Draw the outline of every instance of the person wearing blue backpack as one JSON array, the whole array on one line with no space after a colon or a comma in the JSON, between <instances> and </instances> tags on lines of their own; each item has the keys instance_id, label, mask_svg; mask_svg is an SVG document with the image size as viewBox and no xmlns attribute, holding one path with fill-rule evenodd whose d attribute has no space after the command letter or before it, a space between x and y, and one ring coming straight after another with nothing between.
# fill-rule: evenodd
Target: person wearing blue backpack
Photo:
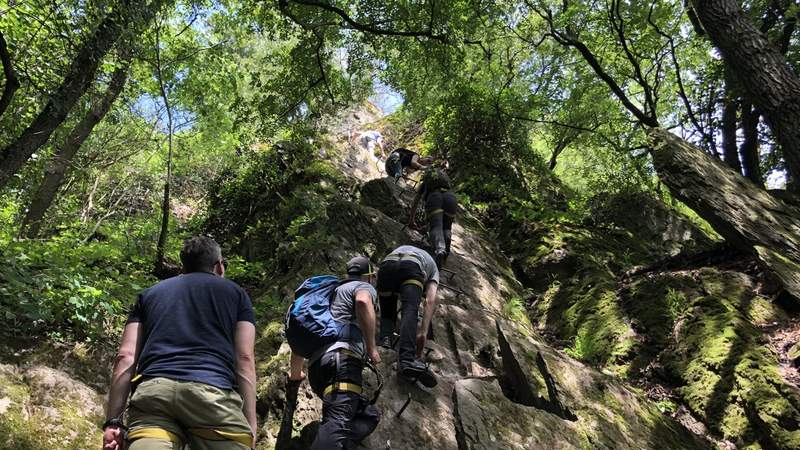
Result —
<instances>
[{"instance_id":1,"label":"person wearing blue backpack","mask_svg":"<svg viewBox=\"0 0 800 450\"><path fill-rule=\"evenodd\" d=\"M294 383L305 378L302 369L303 359L309 359L308 381L312 389L323 401L322 421L311 450L352 449L376 428L380 419L380 410L362 396L363 371L367 357L373 362L381 362L375 340L376 331L377 293L373 285L374 275L371 264L366 257L358 256L347 262L347 277L344 281L331 276L313 277L305 281L296 292L296 299L287 315L286 333L292 352L289 380Z\"/></svg>"}]
</instances>

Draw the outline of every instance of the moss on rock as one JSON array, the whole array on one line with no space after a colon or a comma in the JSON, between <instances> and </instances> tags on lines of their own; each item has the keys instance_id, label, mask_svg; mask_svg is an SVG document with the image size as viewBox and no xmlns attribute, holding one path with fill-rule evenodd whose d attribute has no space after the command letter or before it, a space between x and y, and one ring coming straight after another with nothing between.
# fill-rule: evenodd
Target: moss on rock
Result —
<instances>
[{"instance_id":1,"label":"moss on rock","mask_svg":"<svg viewBox=\"0 0 800 450\"><path fill-rule=\"evenodd\" d=\"M631 379L645 379L675 386L679 399L717 435L742 447L759 448L800 448L800 398L783 380L778 370L778 359L764 343L759 325L784 319L784 313L769 301L753 293L753 283L747 274L711 268L651 274L625 279L618 268L630 266L630 262L647 260L647 253L625 248L613 239L588 239L592 232L570 230L564 233L559 225L536 245L528 262L547 261L546 248L553 254L566 251L574 255L571 274L558 273L530 309L533 322L566 345L568 354ZM539 267L525 267L529 273L536 273ZM611 262L616 257L622 263Z\"/></svg>"},{"instance_id":2,"label":"moss on rock","mask_svg":"<svg viewBox=\"0 0 800 450\"><path fill-rule=\"evenodd\" d=\"M46 448L55 448L67 450L80 450L96 447L101 440L99 425L102 421L102 409L100 405L100 397L89 388L81 383L72 379L63 372L43 367L35 367L24 370L12 365L0 364L0 449L31 450Z\"/></svg>"}]
</instances>

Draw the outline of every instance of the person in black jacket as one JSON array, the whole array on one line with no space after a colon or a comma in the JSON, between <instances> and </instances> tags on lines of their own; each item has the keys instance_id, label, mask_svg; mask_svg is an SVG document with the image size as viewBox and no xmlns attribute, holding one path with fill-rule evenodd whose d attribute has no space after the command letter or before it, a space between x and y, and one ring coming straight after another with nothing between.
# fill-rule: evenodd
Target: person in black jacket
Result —
<instances>
[{"instance_id":1,"label":"person in black jacket","mask_svg":"<svg viewBox=\"0 0 800 450\"><path fill-rule=\"evenodd\" d=\"M387 158L385 165L385 170L388 176L398 179L408 172L425 169L432 161L432 157L422 157L417 153L401 147L392 151Z\"/></svg>"},{"instance_id":2,"label":"person in black jacket","mask_svg":"<svg viewBox=\"0 0 800 450\"><path fill-rule=\"evenodd\" d=\"M449 178L442 169L435 167L429 167L425 171L411 207L411 215L408 225L413 228L415 224L415 216L420 199L424 197L426 215L428 219L429 237L437 267L441 268L451 250L452 228L458 206L456 196L451 190L451 183Z\"/></svg>"}]
</instances>

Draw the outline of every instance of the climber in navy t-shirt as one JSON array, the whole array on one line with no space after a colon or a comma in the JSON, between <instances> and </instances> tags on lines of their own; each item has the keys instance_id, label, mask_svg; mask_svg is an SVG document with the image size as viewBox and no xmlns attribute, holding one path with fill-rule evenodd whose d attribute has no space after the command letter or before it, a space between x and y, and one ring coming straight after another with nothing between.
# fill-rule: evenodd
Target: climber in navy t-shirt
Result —
<instances>
[{"instance_id":1,"label":"climber in navy t-shirt","mask_svg":"<svg viewBox=\"0 0 800 450\"><path fill-rule=\"evenodd\" d=\"M161 282L141 292L128 318L112 376L103 441L103 450L149 450L155 448L183 448L185 444L195 449L221 448L232 449L253 448L256 429L254 344L255 338L254 315L250 299L242 288L224 278L225 268L219 245L212 239L200 236L187 239L181 251L184 274ZM134 388L126 413L127 427L122 419L129 393Z\"/></svg>"},{"instance_id":2,"label":"climber in navy t-shirt","mask_svg":"<svg viewBox=\"0 0 800 450\"><path fill-rule=\"evenodd\" d=\"M212 273L202 272L193 272L165 280L142 292L128 318L128 323L141 322L144 341L139 358L138 374L147 377L166 377L171 379L200 382L224 389L236 389L235 358L233 345L236 323L242 321L255 323L250 299L243 289L233 282Z\"/></svg>"}]
</instances>

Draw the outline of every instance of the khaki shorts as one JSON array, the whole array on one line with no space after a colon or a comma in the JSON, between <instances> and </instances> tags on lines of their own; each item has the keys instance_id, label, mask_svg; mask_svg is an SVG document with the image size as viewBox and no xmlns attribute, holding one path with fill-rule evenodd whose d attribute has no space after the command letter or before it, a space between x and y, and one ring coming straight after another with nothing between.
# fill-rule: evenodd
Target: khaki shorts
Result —
<instances>
[{"instance_id":1,"label":"khaki shorts","mask_svg":"<svg viewBox=\"0 0 800 450\"><path fill-rule=\"evenodd\" d=\"M185 443L193 450L237 450L251 448L253 436L252 432L242 410L242 399L236 391L222 389L203 383L168 379L159 377L145 380L139 384L130 400L127 412L130 445L128 450L182 450Z\"/></svg>"}]
</instances>

